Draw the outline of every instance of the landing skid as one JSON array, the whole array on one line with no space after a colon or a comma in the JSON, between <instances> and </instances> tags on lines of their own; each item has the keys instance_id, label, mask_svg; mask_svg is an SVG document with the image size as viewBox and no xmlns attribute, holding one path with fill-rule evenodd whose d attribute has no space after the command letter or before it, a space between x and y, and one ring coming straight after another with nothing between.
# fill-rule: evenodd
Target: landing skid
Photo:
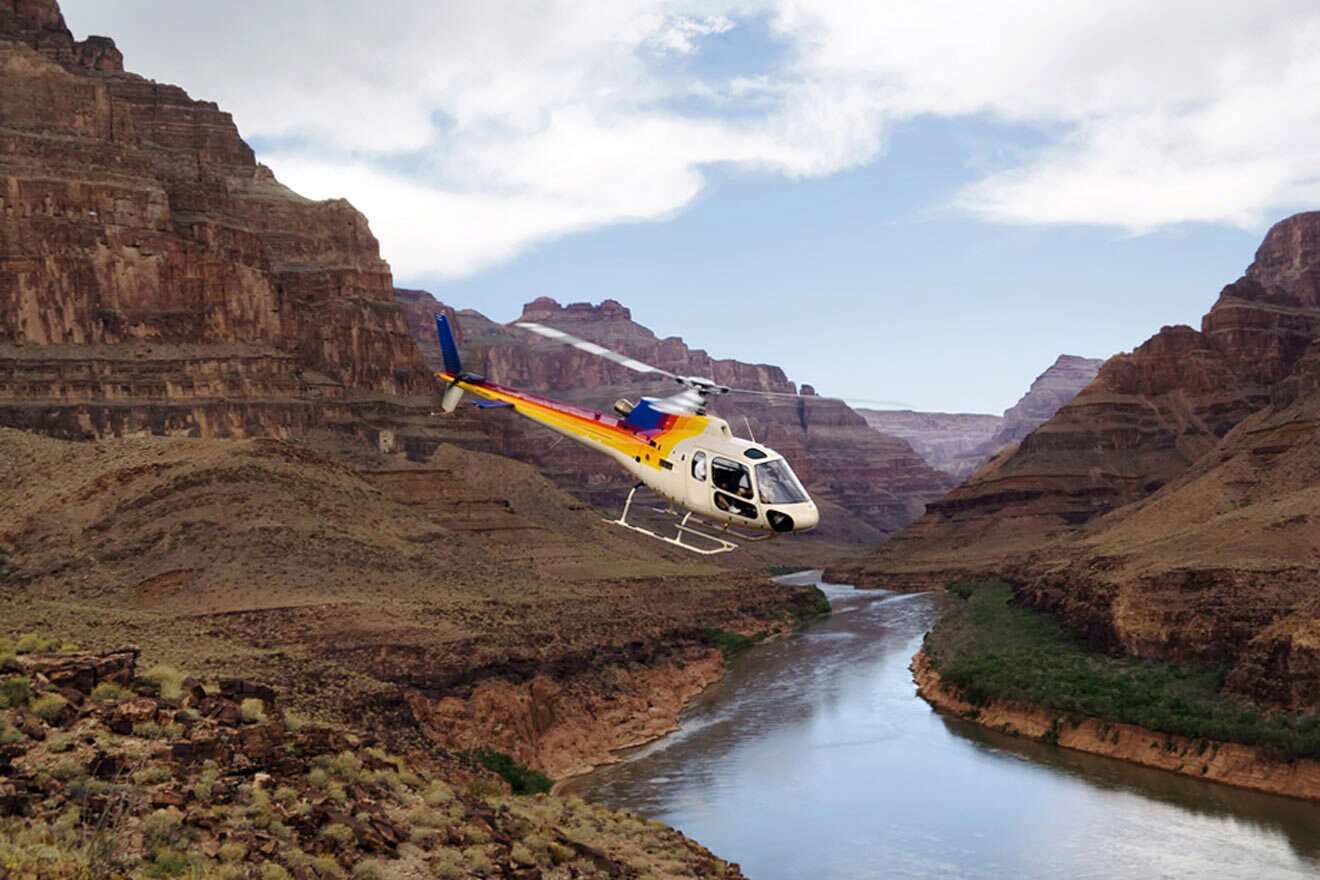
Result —
<instances>
[{"instance_id":1,"label":"landing skid","mask_svg":"<svg viewBox=\"0 0 1320 880\"><path fill-rule=\"evenodd\" d=\"M671 544L701 555L713 555L733 551L741 545L688 524L695 515L690 511L675 525L676 533L674 537L667 537L645 527L627 522L634 496L641 483L630 491L621 516L616 520L604 520L611 524L623 527L662 542ZM726 524L723 531L730 532L743 541L750 542L769 540L775 537L774 533L766 535L746 535L732 531ZM678 514L668 509L652 508L660 512ZM684 536L688 536L698 544L684 542ZM705 546L700 546L700 542L707 542Z\"/></svg>"}]
</instances>

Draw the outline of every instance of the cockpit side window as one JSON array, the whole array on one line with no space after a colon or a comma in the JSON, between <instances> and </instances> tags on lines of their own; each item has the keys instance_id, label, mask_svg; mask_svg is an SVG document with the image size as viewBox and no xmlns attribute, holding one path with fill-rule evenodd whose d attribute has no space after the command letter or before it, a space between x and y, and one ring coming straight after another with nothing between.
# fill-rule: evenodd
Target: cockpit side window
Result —
<instances>
[{"instance_id":1,"label":"cockpit side window","mask_svg":"<svg viewBox=\"0 0 1320 880\"><path fill-rule=\"evenodd\" d=\"M746 466L732 460L716 456L712 461L711 468L712 481L717 488L743 498L752 499L753 495L751 475Z\"/></svg>"},{"instance_id":2,"label":"cockpit side window","mask_svg":"<svg viewBox=\"0 0 1320 880\"><path fill-rule=\"evenodd\" d=\"M704 482L707 475L707 454L703 451L699 451L694 454L691 468L692 476L697 479Z\"/></svg>"},{"instance_id":3,"label":"cockpit side window","mask_svg":"<svg viewBox=\"0 0 1320 880\"><path fill-rule=\"evenodd\" d=\"M786 461L779 459L769 461L756 465L756 475L762 502L770 504L789 504L807 501L807 495Z\"/></svg>"}]
</instances>

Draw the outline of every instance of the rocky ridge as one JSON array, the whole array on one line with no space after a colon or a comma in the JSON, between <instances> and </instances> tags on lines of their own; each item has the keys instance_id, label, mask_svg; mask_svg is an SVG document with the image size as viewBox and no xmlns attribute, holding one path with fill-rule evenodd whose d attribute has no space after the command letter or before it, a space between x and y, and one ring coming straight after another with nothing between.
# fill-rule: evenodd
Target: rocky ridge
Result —
<instances>
[{"instance_id":1,"label":"rocky ridge","mask_svg":"<svg viewBox=\"0 0 1320 880\"><path fill-rule=\"evenodd\" d=\"M54 0L13 0L0 4L0 62L6 85L0 96L0 398L0 420L65 436L103 436L137 432L187 432L209 436L289 435L322 417L321 401L366 392L393 394L429 393L432 384L393 296L391 275L363 216L341 199L314 203L281 185L241 139L231 117L211 102L193 100L181 89L127 73L112 40L101 36L75 43Z\"/></svg>"},{"instance_id":2,"label":"rocky ridge","mask_svg":"<svg viewBox=\"0 0 1320 880\"><path fill-rule=\"evenodd\" d=\"M875 540L904 526L952 485L948 477L926 465L904 440L869 429L864 419L841 401L799 395L800 399L769 402L731 395L719 399L717 411L739 435L747 432L788 457L800 477L826 509L817 538L843 545ZM438 370L442 365L434 339L433 312L445 311L457 320L465 366L496 381L590 406L608 407L619 397L666 396L674 391L672 382L652 379L595 356L492 321L472 310L454 312L422 292L400 291L412 328L429 362ZM792 394L798 391L779 367L712 358L706 351L691 349L678 337L661 338L632 320L628 309L615 301L563 305L543 297L526 305L521 319L553 326L680 375L703 375L731 386ZM497 417L485 419L499 452L534 464L564 487L603 509L617 509L633 482L604 457L570 443L555 443L555 435L519 419Z\"/></svg>"}]
</instances>

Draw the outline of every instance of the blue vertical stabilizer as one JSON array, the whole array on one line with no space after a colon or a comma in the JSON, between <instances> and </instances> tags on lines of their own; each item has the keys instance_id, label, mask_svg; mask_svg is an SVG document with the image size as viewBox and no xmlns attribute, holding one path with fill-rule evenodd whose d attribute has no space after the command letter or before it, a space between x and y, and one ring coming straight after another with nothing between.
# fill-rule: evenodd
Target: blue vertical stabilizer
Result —
<instances>
[{"instance_id":1,"label":"blue vertical stabilizer","mask_svg":"<svg viewBox=\"0 0 1320 880\"><path fill-rule=\"evenodd\" d=\"M446 372L457 377L462 371L461 362L453 334L446 316L436 312L435 317L438 341L442 352Z\"/></svg>"}]
</instances>

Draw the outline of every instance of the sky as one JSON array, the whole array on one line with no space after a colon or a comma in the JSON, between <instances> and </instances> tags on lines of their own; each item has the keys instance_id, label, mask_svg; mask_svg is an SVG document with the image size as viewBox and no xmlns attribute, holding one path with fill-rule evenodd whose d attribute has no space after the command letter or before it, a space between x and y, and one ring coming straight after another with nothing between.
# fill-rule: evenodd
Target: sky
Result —
<instances>
[{"instance_id":1,"label":"sky","mask_svg":"<svg viewBox=\"0 0 1320 880\"><path fill-rule=\"evenodd\" d=\"M1197 324L1222 287L1239 277L1272 222L1320 206L1320 5L1311 0L1144 0L855 2L776 0L729 2L452 0L443 3L238 0L224 4L183 4L146 0L62 0L74 36L112 35L132 72L177 85L232 112L242 135L284 183L310 198L346 197L365 213L400 286L427 289L448 304L511 322L538 295L571 302L617 299L660 337L676 335L715 356L776 365L826 395L889 400L933 411L1000 412L1061 353L1101 358L1134 348L1165 324Z\"/></svg>"}]
</instances>

